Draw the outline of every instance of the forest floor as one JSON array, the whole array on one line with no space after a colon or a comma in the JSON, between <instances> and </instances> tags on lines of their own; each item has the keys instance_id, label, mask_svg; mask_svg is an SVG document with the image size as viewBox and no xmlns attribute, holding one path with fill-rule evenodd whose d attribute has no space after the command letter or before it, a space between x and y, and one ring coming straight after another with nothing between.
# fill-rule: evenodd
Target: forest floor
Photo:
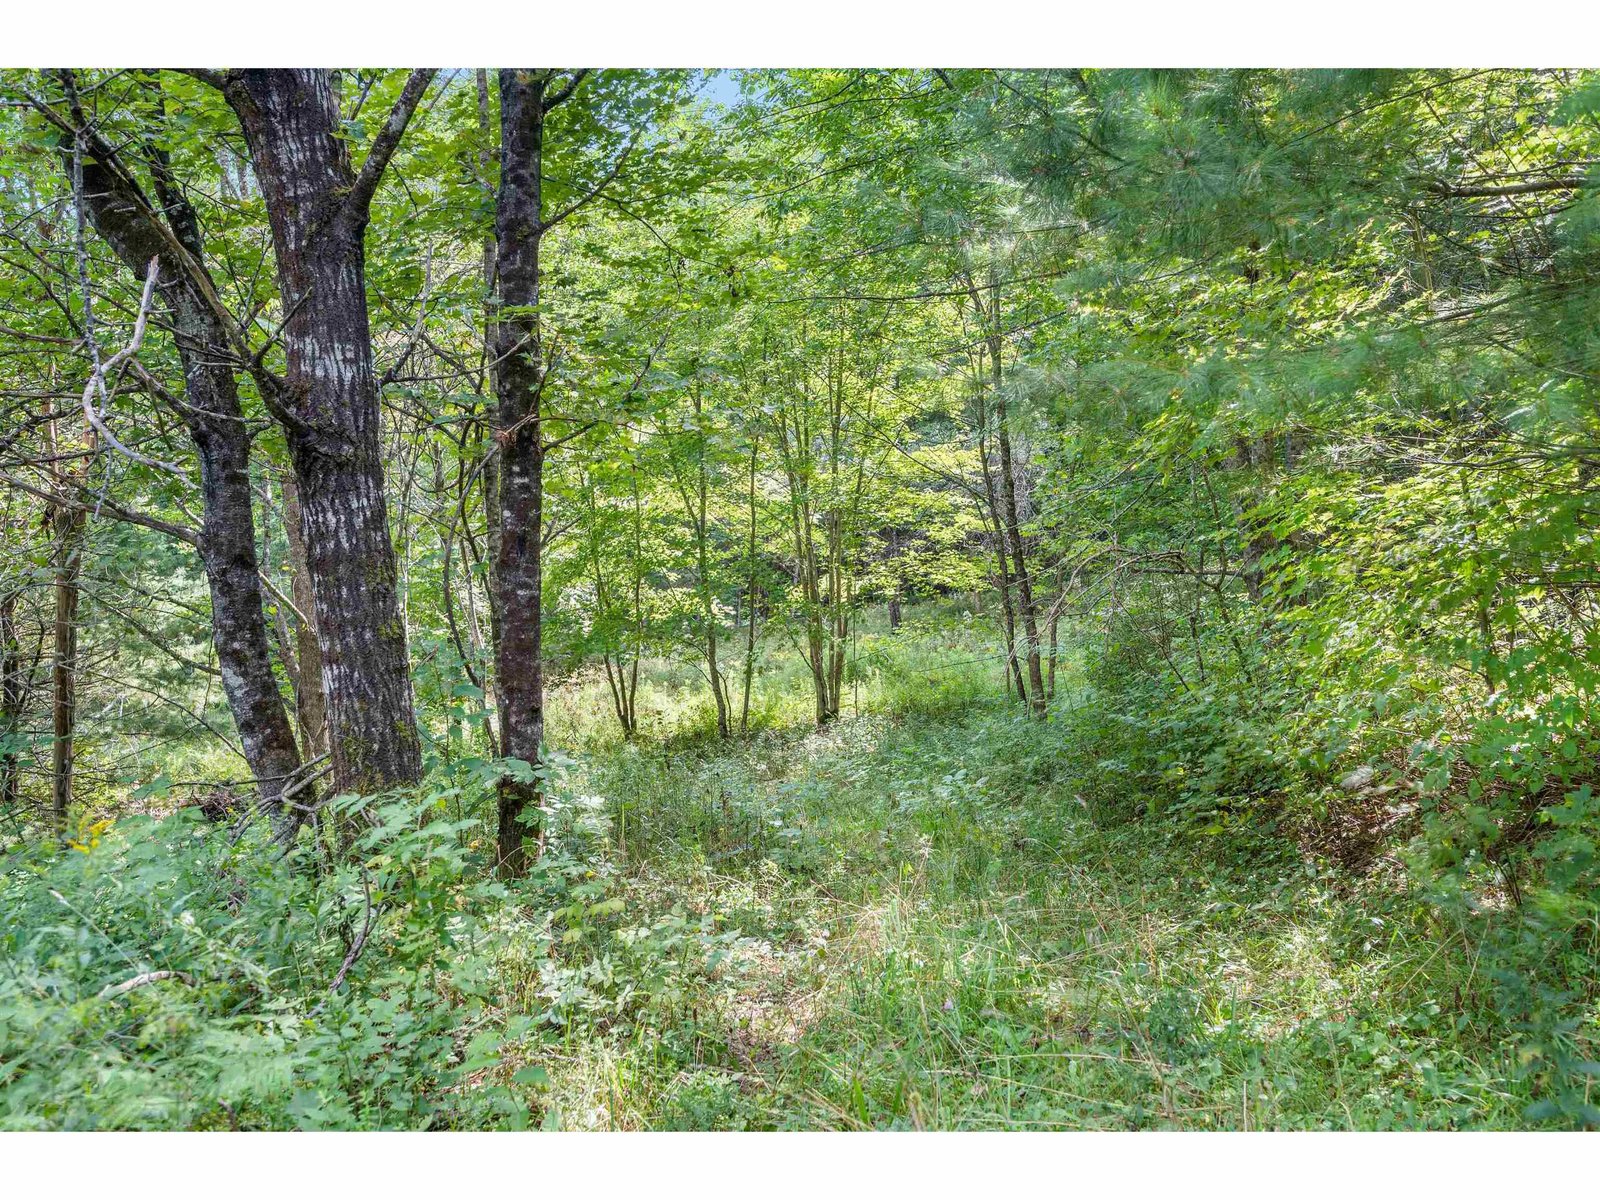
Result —
<instances>
[{"instance_id":1,"label":"forest floor","mask_svg":"<svg viewBox=\"0 0 1600 1200\"><path fill-rule=\"evenodd\" d=\"M421 790L377 803L357 849L325 864L308 838L293 862L233 837L197 812L107 815L70 852L17 851L0 877L0 1128L66 1128L1068 1129L1509 1128L1559 1121L1550 1092L1575 1112L1600 1074L1595 1021L1576 1017L1569 979L1592 987L1597 944L1544 939L1492 893L1435 904L1394 841L1355 858L1301 837L1265 796L1240 811L1167 812L1092 748L1092 722L1117 718L1090 707L1069 666L1047 723L996 696L1000 677L975 622L861 638L862 681L836 722L816 730L795 663L774 654L748 734L719 740L692 665L651 663L644 735L628 743L610 729L603 682L579 675L553 691L546 851L525 881L493 878L492 785L499 767L453 743Z\"/></svg>"},{"instance_id":2,"label":"forest floor","mask_svg":"<svg viewBox=\"0 0 1600 1200\"><path fill-rule=\"evenodd\" d=\"M773 731L730 746L623 747L592 759L582 781L606 797L627 918L694 933L718 965L699 982L669 989L648 1013L579 1035L539 1057L550 1078L534 1111L549 1128L1412 1128L1521 1125L1528 1100L1510 1042L1500 1034L1471 934L1407 895L1392 862L1358 878L1271 833L1196 834L1169 820L1112 819L1072 789L1081 772L1065 729L1033 723L1011 706L983 701L955 712L849 716L824 731Z\"/></svg>"}]
</instances>

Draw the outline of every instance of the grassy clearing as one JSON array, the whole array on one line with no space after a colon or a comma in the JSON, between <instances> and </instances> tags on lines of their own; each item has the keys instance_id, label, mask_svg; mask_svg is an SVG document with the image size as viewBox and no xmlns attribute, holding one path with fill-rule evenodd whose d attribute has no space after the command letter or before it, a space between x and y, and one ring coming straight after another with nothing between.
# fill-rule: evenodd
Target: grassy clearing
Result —
<instances>
[{"instance_id":1,"label":"grassy clearing","mask_svg":"<svg viewBox=\"0 0 1600 1200\"><path fill-rule=\"evenodd\" d=\"M733 937L728 960L678 998L670 1017L577 1042L545 1059L551 1082L539 1100L547 1124L603 1128L1426 1128L1522 1125L1532 1094L1475 949L1488 934L1481 924L1452 926L1385 876L1355 880L1267 834L1246 840L1186 835L1169 822L1121 822L1072 790L1079 771L1062 727L1039 728L991 700L949 714L865 715L820 732L776 731L725 749L622 748L595 756L585 782L606 800L630 913L670 913Z\"/></svg>"}]
</instances>

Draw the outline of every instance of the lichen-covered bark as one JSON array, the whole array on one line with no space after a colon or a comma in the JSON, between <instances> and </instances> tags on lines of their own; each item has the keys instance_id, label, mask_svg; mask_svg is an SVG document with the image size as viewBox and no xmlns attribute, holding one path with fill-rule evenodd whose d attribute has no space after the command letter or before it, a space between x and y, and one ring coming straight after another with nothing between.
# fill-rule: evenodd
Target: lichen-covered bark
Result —
<instances>
[{"instance_id":1,"label":"lichen-covered bark","mask_svg":"<svg viewBox=\"0 0 1600 1200\"><path fill-rule=\"evenodd\" d=\"M81 164L87 214L97 231L136 277L143 277L152 258L161 259L158 287L170 321L185 378L183 419L195 445L200 467L203 510L198 549L207 579L212 607L212 634L224 687L248 766L257 780L260 796L283 830L299 823L279 812L284 783L300 769L301 760L270 660L256 549L253 504L249 479L250 436L242 414L234 370L229 362L227 333L199 290L203 247L197 218L182 194L165 184L162 161L153 162L166 229L153 206L110 148L89 133ZM187 252L189 263L179 263L180 249Z\"/></svg>"},{"instance_id":2,"label":"lichen-covered bark","mask_svg":"<svg viewBox=\"0 0 1600 1200\"><path fill-rule=\"evenodd\" d=\"M538 318L541 175L546 77L540 72L510 69L500 71L501 123L501 170L496 212L498 297L500 305L492 328L495 375L499 538L494 561L494 592L499 627L496 662L502 754L537 766L544 726L541 651L541 558L543 449L540 439L540 347ZM530 831L523 819L539 805L538 785L506 777L501 782L498 809L498 851L502 872L515 877L527 868L524 838Z\"/></svg>"},{"instance_id":3,"label":"lichen-covered bark","mask_svg":"<svg viewBox=\"0 0 1600 1200\"><path fill-rule=\"evenodd\" d=\"M352 169L330 71L315 69L233 71L225 79L224 92L243 128L271 225L281 300L286 317L283 332L287 386L280 409L298 486L304 542L320 646L334 784L340 790L371 793L414 782L421 776L420 746L413 711L406 642L398 610L395 558L389 534L379 436L380 412L367 309L364 244L372 179ZM412 109L421 92L407 84Z\"/></svg>"}]
</instances>

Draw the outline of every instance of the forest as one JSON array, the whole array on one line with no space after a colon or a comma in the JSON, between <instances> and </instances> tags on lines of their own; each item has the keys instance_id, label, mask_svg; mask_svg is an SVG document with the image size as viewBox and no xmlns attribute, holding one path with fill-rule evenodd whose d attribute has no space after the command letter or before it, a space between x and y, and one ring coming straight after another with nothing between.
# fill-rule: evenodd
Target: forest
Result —
<instances>
[{"instance_id":1,"label":"forest","mask_svg":"<svg viewBox=\"0 0 1600 1200\"><path fill-rule=\"evenodd\" d=\"M1600 1118L1600 71L1541 69L0 69L0 1130L1588 1129Z\"/></svg>"}]
</instances>

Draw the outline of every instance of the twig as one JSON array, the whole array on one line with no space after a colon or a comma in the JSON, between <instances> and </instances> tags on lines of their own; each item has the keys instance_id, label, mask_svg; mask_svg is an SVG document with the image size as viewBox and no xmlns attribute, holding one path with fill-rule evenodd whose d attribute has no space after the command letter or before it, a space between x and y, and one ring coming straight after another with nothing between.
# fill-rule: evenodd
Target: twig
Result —
<instances>
[{"instance_id":1,"label":"twig","mask_svg":"<svg viewBox=\"0 0 1600 1200\"><path fill-rule=\"evenodd\" d=\"M102 1000L111 999L151 983L172 979L176 979L191 987L197 985L194 977L184 972L172 970L158 970L139 974L119 984L109 985L99 993L98 998Z\"/></svg>"},{"instance_id":2,"label":"twig","mask_svg":"<svg viewBox=\"0 0 1600 1200\"><path fill-rule=\"evenodd\" d=\"M382 910L372 904L369 878L363 869L362 882L367 911L362 928L353 941L324 998L312 1011L310 1015L313 1019L320 1015L332 997L343 984L348 973L362 952Z\"/></svg>"}]
</instances>

